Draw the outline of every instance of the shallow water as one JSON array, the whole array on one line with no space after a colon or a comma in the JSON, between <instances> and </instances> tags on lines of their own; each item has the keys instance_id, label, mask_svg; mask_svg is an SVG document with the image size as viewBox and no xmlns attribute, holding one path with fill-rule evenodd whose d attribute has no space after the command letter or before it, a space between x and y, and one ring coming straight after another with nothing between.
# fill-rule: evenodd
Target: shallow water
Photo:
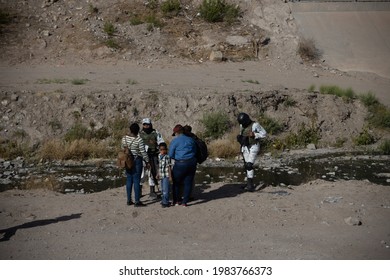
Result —
<instances>
[{"instance_id":1,"label":"shallow water","mask_svg":"<svg viewBox=\"0 0 390 280\"><path fill-rule=\"evenodd\" d=\"M367 180L371 182L383 185L390 186L390 157L378 157L364 156L360 157L344 156L339 157L309 158L300 159L286 163L269 164L260 162L260 167L255 168L255 184L264 183L269 186L287 186L291 185L295 186L316 179L322 179L330 181L342 180ZM55 190L63 193L76 192L84 193L97 192L110 188L122 187L125 183L125 177L120 175L117 168L111 164L99 166L63 166L59 165L42 168L24 168L24 176L19 175L10 181L1 181L0 186L0 191L15 188L25 188L33 183L35 186L41 184L43 188L49 180L53 185L60 187ZM195 183L199 185L205 185L218 182L235 183L245 183L245 170L241 167L211 167L199 165L197 171Z\"/></svg>"}]
</instances>

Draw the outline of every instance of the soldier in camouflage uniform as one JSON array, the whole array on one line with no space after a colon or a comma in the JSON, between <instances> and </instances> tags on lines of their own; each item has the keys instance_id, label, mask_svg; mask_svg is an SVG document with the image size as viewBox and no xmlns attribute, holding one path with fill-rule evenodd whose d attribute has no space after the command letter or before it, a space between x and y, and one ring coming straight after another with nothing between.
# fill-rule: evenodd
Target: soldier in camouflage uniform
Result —
<instances>
[{"instance_id":1,"label":"soldier in camouflage uniform","mask_svg":"<svg viewBox=\"0 0 390 280\"><path fill-rule=\"evenodd\" d=\"M162 136L158 131L154 129L151 120L148 118L144 118L142 122L143 124L143 128L140 132L140 137L143 139L147 153L149 158L150 168L148 172L150 191L149 197L153 199L157 199L158 197L156 193L155 187L158 183L157 177L158 169L158 158L159 150L158 145L165 142Z\"/></svg>"},{"instance_id":2,"label":"soldier in camouflage uniform","mask_svg":"<svg viewBox=\"0 0 390 280\"><path fill-rule=\"evenodd\" d=\"M240 113L237 118L237 120L240 125L240 133L237 137L237 141L241 144L241 152L243 156L245 168L247 176L247 184L245 190L252 192L256 189L253 181L254 175L254 170L253 166L258 153L260 149L260 139L265 138L267 133L263 127L257 122L251 120L248 114L244 113Z\"/></svg>"}]
</instances>

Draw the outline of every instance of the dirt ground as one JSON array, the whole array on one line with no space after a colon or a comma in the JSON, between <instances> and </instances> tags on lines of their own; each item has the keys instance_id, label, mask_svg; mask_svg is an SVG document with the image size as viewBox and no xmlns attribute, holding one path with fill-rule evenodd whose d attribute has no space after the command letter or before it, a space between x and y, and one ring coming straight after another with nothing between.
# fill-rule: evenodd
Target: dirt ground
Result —
<instances>
[{"instance_id":1,"label":"dirt ground","mask_svg":"<svg viewBox=\"0 0 390 280\"><path fill-rule=\"evenodd\" d=\"M147 205L144 209L126 205L125 188L119 188L91 194L61 194L43 190L27 191L13 190L0 193L0 253L0 259L57 259L61 260L76 259L168 259L268 259L272 260L291 259L316 260L321 259L351 260L390 259L389 213L390 209L390 188L361 181L347 181L329 182L318 180L292 188L268 187L254 193L243 192L237 183L218 183L196 189L194 201L186 208L178 206L163 209L158 202L148 201L147 196L142 199Z\"/></svg>"}]
</instances>

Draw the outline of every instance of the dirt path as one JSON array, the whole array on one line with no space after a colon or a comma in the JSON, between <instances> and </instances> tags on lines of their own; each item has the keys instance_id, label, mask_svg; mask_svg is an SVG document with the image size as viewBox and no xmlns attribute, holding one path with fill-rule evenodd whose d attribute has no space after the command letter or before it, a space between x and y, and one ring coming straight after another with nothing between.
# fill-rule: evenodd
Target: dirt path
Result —
<instances>
[{"instance_id":1,"label":"dirt path","mask_svg":"<svg viewBox=\"0 0 390 280\"><path fill-rule=\"evenodd\" d=\"M119 90L128 87L141 90L155 90L166 93L195 91L206 92L229 92L249 90L265 90L281 88L291 88L306 89L313 85L318 89L322 85L337 85L343 88L351 87L358 94L372 91L385 105L390 105L390 80L372 74L354 73L345 73L329 70L324 70L320 67L297 65L287 66L280 63L271 63L271 61L259 61L261 62L223 63L216 63L208 62L204 63L182 64L175 63L169 64L157 63L141 64L126 62L99 64L75 65L36 65L0 66L0 88L13 88L21 90L55 90L59 88L65 91L70 90L77 90L77 87L52 83L47 85L36 83L42 79L89 79L88 83L82 86L86 89L97 90ZM136 82L135 84L128 84L129 80Z\"/></svg>"}]
</instances>

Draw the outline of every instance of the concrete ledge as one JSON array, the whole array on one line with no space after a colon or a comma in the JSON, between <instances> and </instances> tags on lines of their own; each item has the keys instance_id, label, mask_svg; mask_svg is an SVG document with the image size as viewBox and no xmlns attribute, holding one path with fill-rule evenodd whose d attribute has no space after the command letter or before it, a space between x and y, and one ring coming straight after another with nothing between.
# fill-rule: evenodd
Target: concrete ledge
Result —
<instances>
[{"instance_id":1,"label":"concrete ledge","mask_svg":"<svg viewBox=\"0 0 390 280\"><path fill-rule=\"evenodd\" d=\"M292 2L291 5L293 12L301 12L299 13L308 12L330 12L339 11L337 12L346 11L390 11L390 1L386 2L371 1L365 2L353 2L349 1L341 2L340 1L334 2L336 1L326 2L308 1L306 2Z\"/></svg>"},{"instance_id":2,"label":"concrete ledge","mask_svg":"<svg viewBox=\"0 0 390 280\"><path fill-rule=\"evenodd\" d=\"M340 70L346 71L372 72L386 78L390 78L390 2L349 2L327 3L301 2L299 3L291 3L292 13L296 21L299 33L302 37L314 39L316 45L323 53L323 59L331 66Z\"/></svg>"}]
</instances>

